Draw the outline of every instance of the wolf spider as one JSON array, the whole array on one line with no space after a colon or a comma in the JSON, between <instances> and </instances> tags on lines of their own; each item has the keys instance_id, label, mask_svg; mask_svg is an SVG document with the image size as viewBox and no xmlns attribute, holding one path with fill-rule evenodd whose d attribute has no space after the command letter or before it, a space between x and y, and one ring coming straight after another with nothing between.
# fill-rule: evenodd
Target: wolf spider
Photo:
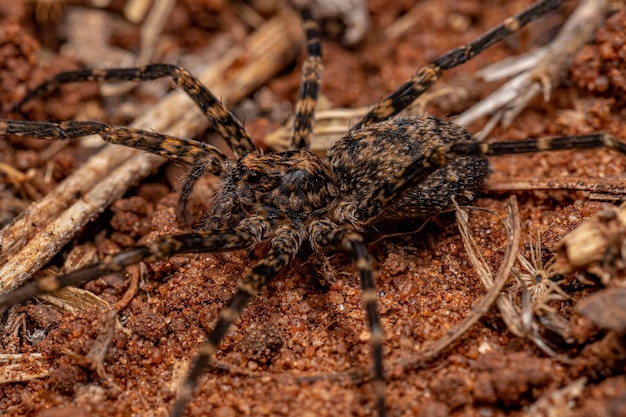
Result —
<instances>
[{"instance_id":1,"label":"wolf spider","mask_svg":"<svg viewBox=\"0 0 626 417\"><path fill-rule=\"evenodd\" d=\"M91 266L56 278L30 282L0 296L0 312L37 295L73 285L79 285L138 262L160 260L179 253L232 251L253 248L262 242L267 243L266 251L240 283L231 299L219 314L215 327L201 347L173 406L172 416L182 416L200 377L206 370L229 328L250 301L287 266L305 246L324 255L341 250L350 254L362 286L362 298L368 318L373 366L373 380L378 416L386 415L383 357L383 335L377 307L377 295L370 258L363 235L386 222L429 217L452 209L452 200L468 202L482 185L489 172L488 156L570 149L607 147L626 154L626 145L605 134L530 139L514 142L480 143L469 132L450 121L428 115L393 118L432 85L447 70L467 61L491 45L535 19L560 6L563 0L542 0L503 22L470 43L450 51L419 70L405 83L380 102L340 140L331 147L326 161L309 152L314 113L322 71L320 34L308 10L301 10L307 41L307 51L289 151L266 154L259 152L241 124L209 90L183 68L165 64L152 64L141 68L73 71L59 74L30 92L18 105L49 93L61 84L80 81L142 81L169 77L192 98L235 154L232 160L215 147L193 140L92 121L67 121L59 123L5 120L0 121L0 135L30 136L48 139L69 139L96 133L109 142L136 148L188 163L192 167L182 186L180 205L182 213L196 183L205 172L220 177L222 184L200 230L192 233L163 237L147 244L126 249Z\"/></svg>"}]
</instances>

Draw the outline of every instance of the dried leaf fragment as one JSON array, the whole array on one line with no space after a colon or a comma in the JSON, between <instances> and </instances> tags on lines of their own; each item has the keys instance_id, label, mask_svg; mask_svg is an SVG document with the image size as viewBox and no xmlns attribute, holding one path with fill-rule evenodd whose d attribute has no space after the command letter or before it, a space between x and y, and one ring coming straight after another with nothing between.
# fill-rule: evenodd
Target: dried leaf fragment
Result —
<instances>
[{"instance_id":1,"label":"dried leaf fragment","mask_svg":"<svg viewBox=\"0 0 626 417\"><path fill-rule=\"evenodd\" d=\"M615 277L617 272L626 269L626 203L618 207L607 206L599 213L581 223L579 227L563 237L557 249L556 260L553 269L561 275L579 270L585 270L599 277L605 286Z\"/></svg>"}]
</instances>

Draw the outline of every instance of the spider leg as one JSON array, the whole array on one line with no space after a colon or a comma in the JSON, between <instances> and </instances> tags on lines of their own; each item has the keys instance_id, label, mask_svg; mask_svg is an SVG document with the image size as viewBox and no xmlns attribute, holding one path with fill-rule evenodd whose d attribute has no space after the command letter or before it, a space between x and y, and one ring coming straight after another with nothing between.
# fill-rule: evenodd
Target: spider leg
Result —
<instances>
[{"instance_id":1,"label":"spider leg","mask_svg":"<svg viewBox=\"0 0 626 417\"><path fill-rule=\"evenodd\" d=\"M532 138L520 141L487 143L475 141L459 142L433 147L417 158L397 175L395 181L385 183L359 204L355 214L356 218L366 223L368 219L374 218L383 210L399 198L406 192L421 182L437 169L463 156L498 156L525 153L578 149L609 148L626 155L626 143L621 142L611 135L599 133L585 135Z\"/></svg>"},{"instance_id":2,"label":"spider leg","mask_svg":"<svg viewBox=\"0 0 626 417\"><path fill-rule=\"evenodd\" d=\"M142 246L136 246L107 257L100 262L95 264L59 277L52 277L37 281L31 281L14 290L0 295L0 314L4 313L10 307L44 293L52 292L64 287L79 285L97 278L105 274L121 271L124 267L144 261L151 262L181 253L192 253L229 251L249 248L264 238L271 226L269 221L256 217L241 223L239 227L230 229L216 230L164 237Z\"/></svg>"},{"instance_id":3,"label":"spider leg","mask_svg":"<svg viewBox=\"0 0 626 417\"><path fill-rule=\"evenodd\" d=\"M370 333L370 340L374 371L374 390L376 397L377 416L382 417L386 416L385 393L385 384L383 360L383 347L384 337L377 304L377 293L373 276L370 256L362 236L356 232L334 226L329 220L321 218L311 223L310 232L312 244L317 250L326 251L340 250L350 253L354 266L360 277L362 292L362 301L366 311Z\"/></svg>"},{"instance_id":4,"label":"spider leg","mask_svg":"<svg viewBox=\"0 0 626 417\"><path fill-rule=\"evenodd\" d=\"M322 60L320 33L319 27L316 21L312 17L309 9L302 9L301 14L306 36L307 57L303 65L301 82L299 94L295 109L295 114L290 149L309 149L313 127L314 112L319 93L321 76L323 67Z\"/></svg>"},{"instance_id":5,"label":"spider leg","mask_svg":"<svg viewBox=\"0 0 626 417\"><path fill-rule=\"evenodd\" d=\"M114 126L99 122L87 121L67 121L58 123L50 122L32 121L0 120L0 137L9 134L20 136L30 136L39 138L56 140L71 139L87 135L94 134L101 136L107 142L143 150L172 159L177 159L193 165L201 164L208 165L205 169L218 176L222 171L221 165L227 158L223 153L213 146L189 139L179 138L124 126Z\"/></svg>"},{"instance_id":6,"label":"spider leg","mask_svg":"<svg viewBox=\"0 0 626 417\"><path fill-rule=\"evenodd\" d=\"M397 114L420 96L435 82L440 78L445 71L467 62L493 44L520 29L530 22L557 8L562 4L563 0L543 0L535 3L517 15L507 19L470 43L454 49L436 59L426 66L421 68L406 82L380 102L357 123L350 130L356 130L368 125L385 120Z\"/></svg>"},{"instance_id":7,"label":"spider leg","mask_svg":"<svg viewBox=\"0 0 626 417\"><path fill-rule=\"evenodd\" d=\"M179 200L178 213L178 217L180 220L184 220L186 211L187 204L195 186L196 182L203 176L207 169L207 165L201 163L193 166L192 168L185 178L182 184Z\"/></svg>"},{"instance_id":8,"label":"spider leg","mask_svg":"<svg viewBox=\"0 0 626 417\"><path fill-rule=\"evenodd\" d=\"M307 57L302 66L302 79L296 107L290 149L309 149L313 127L313 120L322 74L322 54L319 25L313 18L309 9L304 8L300 10L302 17L303 26L305 30L307 46ZM201 164L193 167L184 180L179 202L179 218L184 220L186 207L195 184L202 176L206 170L206 165Z\"/></svg>"},{"instance_id":9,"label":"spider leg","mask_svg":"<svg viewBox=\"0 0 626 417\"><path fill-rule=\"evenodd\" d=\"M282 269L288 265L298 253L303 239L303 230L288 224L277 228L268 252L253 268L250 274L239 284L236 292L226 307L221 310L213 332L209 335L206 342L202 344L184 384L180 391L170 414L173 417L180 417L191 398L199 379L204 373L216 351L231 325L240 316L246 305L250 300L257 296L261 289L274 279Z\"/></svg>"},{"instance_id":10,"label":"spider leg","mask_svg":"<svg viewBox=\"0 0 626 417\"><path fill-rule=\"evenodd\" d=\"M177 86L183 90L198 106L218 133L219 133L236 155L241 155L248 152L253 152L256 148L240 122L223 105L200 81L183 68L168 64L152 64L137 68L103 69L74 71L59 73L53 78L41 84L25 96L17 105L18 110L25 103L33 99L49 94L63 84L74 82L90 81L99 82L144 81L167 77L171 77Z\"/></svg>"}]
</instances>

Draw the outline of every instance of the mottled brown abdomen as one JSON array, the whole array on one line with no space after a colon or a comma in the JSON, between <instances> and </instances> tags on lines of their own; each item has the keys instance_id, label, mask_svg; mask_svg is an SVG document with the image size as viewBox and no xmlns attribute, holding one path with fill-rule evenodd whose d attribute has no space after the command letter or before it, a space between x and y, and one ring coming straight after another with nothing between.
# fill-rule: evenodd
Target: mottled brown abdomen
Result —
<instances>
[{"instance_id":1,"label":"mottled brown abdomen","mask_svg":"<svg viewBox=\"0 0 626 417\"><path fill-rule=\"evenodd\" d=\"M340 186L341 200L357 202L362 201L370 194L389 183L401 180L401 172L426 151L440 145L472 140L471 134L461 127L449 121L430 116L421 116L394 119L369 126L349 133L334 145L328 154L336 183ZM369 224L388 219L424 218L451 210L453 197L461 204L467 203L473 196L474 192L481 188L490 168L486 158L473 156L460 158L433 173L417 187L410 189L389 208L385 210L375 219L370 219Z\"/></svg>"}]
</instances>

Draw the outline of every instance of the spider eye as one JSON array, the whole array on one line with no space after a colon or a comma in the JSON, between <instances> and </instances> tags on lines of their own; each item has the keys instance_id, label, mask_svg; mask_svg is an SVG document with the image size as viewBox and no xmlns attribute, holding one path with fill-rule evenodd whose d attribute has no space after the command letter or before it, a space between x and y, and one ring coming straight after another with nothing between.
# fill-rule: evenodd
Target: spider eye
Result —
<instances>
[{"instance_id":1,"label":"spider eye","mask_svg":"<svg viewBox=\"0 0 626 417\"><path fill-rule=\"evenodd\" d=\"M250 184L254 184L259 183L263 175L258 171L250 169L244 168L240 168L236 171L235 178L236 181L242 181Z\"/></svg>"},{"instance_id":2,"label":"spider eye","mask_svg":"<svg viewBox=\"0 0 626 417\"><path fill-rule=\"evenodd\" d=\"M261 178L261 174L259 172L251 170L247 170L246 175L244 175L243 180L249 183L257 183L259 182Z\"/></svg>"}]
</instances>

